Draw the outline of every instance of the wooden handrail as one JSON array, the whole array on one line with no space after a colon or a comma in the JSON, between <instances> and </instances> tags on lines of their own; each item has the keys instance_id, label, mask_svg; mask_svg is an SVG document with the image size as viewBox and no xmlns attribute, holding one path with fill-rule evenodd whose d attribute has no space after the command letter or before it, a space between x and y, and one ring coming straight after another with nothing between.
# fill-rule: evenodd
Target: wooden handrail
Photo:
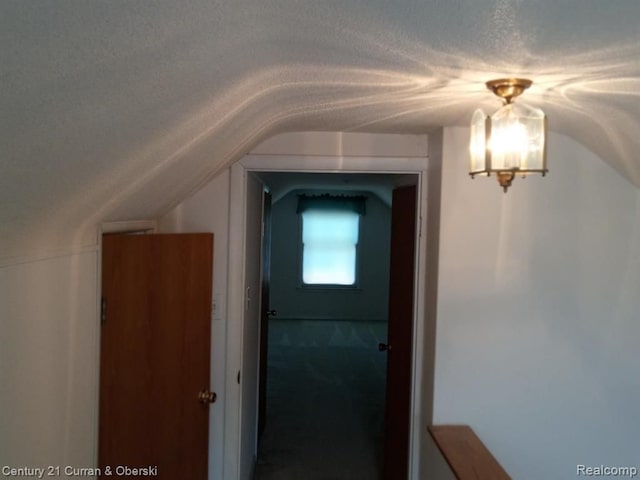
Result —
<instances>
[{"instance_id":1,"label":"wooden handrail","mask_svg":"<svg viewBox=\"0 0 640 480\"><path fill-rule=\"evenodd\" d=\"M427 427L433 439L455 476L459 480L511 480L511 478L501 466L495 458L470 427L466 425L436 425Z\"/></svg>"}]
</instances>

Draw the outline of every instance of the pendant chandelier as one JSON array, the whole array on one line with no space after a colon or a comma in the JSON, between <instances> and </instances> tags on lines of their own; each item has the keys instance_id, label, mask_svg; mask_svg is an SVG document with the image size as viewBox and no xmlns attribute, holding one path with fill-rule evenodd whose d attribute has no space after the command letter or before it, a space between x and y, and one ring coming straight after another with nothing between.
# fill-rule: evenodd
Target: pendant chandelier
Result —
<instances>
[{"instance_id":1,"label":"pendant chandelier","mask_svg":"<svg viewBox=\"0 0 640 480\"><path fill-rule=\"evenodd\" d=\"M476 175L487 176L495 173L499 183L506 192L516 175L524 176L534 173L545 175L548 171L546 163L546 142L547 122L545 114L539 109L520 103L516 104L512 101L532 85L532 81L527 79L510 78L493 80L486 83L487 88L503 100L504 105L489 117L480 108L473 114L471 122L470 157L470 175L473 179Z\"/></svg>"}]
</instances>

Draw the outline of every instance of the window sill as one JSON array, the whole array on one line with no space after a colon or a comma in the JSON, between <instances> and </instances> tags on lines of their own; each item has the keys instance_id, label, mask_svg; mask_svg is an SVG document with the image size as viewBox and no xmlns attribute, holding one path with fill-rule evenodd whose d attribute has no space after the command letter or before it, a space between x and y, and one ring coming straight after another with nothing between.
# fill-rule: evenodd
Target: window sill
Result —
<instances>
[{"instance_id":1,"label":"window sill","mask_svg":"<svg viewBox=\"0 0 640 480\"><path fill-rule=\"evenodd\" d=\"M357 285L350 285L328 284L301 284L297 286L297 290L304 291L329 291L352 292L362 292L362 289Z\"/></svg>"}]
</instances>

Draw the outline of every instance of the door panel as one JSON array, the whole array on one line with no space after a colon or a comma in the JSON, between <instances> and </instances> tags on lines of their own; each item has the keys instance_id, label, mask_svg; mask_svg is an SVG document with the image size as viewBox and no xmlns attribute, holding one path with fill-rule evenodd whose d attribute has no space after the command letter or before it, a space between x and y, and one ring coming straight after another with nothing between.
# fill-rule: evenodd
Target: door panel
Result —
<instances>
[{"instance_id":1,"label":"door panel","mask_svg":"<svg viewBox=\"0 0 640 480\"><path fill-rule=\"evenodd\" d=\"M103 240L102 267L102 295L106 304L106 320L102 325L101 336L99 435L99 464L101 468L120 465L132 467L157 466L157 478L166 479L186 478L203 480L207 478L208 432L209 405L198 402L198 391L209 388L210 348L210 318L212 283L213 234L177 234L173 235L104 235Z\"/></svg>"},{"instance_id":2,"label":"door panel","mask_svg":"<svg viewBox=\"0 0 640 480\"><path fill-rule=\"evenodd\" d=\"M259 399L258 424L258 439L259 441L265 428L266 412L268 349L268 336L270 301L270 278L271 256L271 208L272 198L270 193L264 191L263 208L263 217L262 222L263 226L262 245L262 275L261 298L260 342Z\"/></svg>"},{"instance_id":3,"label":"door panel","mask_svg":"<svg viewBox=\"0 0 640 480\"><path fill-rule=\"evenodd\" d=\"M414 290L416 218L416 186L410 186L394 189L392 203L389 301L386 399L384 476L384 480L407 480L408 473L411 391Z\"/></svg>"}]
</instances>

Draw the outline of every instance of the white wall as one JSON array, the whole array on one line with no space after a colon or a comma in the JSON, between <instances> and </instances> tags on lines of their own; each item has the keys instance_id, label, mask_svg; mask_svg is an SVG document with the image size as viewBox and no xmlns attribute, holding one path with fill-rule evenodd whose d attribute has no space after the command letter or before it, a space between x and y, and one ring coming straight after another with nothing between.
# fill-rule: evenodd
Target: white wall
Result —
<instances>
[{"instance_id":1,"label":"white wall","mask_svg":"<svg viewBox=\"0 0 640 480\"><path fill-rule=\"evenodd\" d=\"M253 149L250 154L263 155L288 155L341 157L345 156L358 157L425 157L428 146L428 135L404 134L395 134L335 132L289 132L273 136L267 139Z\"/></svg>"},{"instance_id":2,"label":"white wall","mask_svg":"<svg viewBox=\"0 0 640 480\"><path fill-rule=\"evenodd\" d=\"M436 355L434 423L468 423L512 476L521 480L575 478L577 465L638 465L640 438L640 364L637 353L640 334L640 192L599 159L567 137L551 134L549 149L550 175L517 180L505 195L494 178L470 180L466 174L468 130L463 128L445 129L442 195L439 290Z\"/></svg>"},{"instance_id":3,"label":"white wall","mask_svg":"<svg viewBox=\"0 0 640 480\"><path fill-rule=\"evenodd\" d=\"M640 278L640 192L592 154L565 136L551 135L549 152L551 173L545 178L518 179L505 196L494 179L469 179L466 172L468 130L445 128L444 147L434 412L434 423L469 423L514 478L526 480L573 478L577 464L637 464L640 426L640 366L637 355ZM94 466L97 437L97 253L96 248L59 257L0 267L0 464ZM160 220L160 231L211 231L215 232L214 293L219 300L219 319L213 322L212 388L222 390L225 380L226 290L228 243L229 174L227 170ZM225 394L211 408L211 479L222 479Z\"/></svg>"},{"instance_id":4,"label":"white wall","mask_svg":"<svg viewBox=\"0 0 640 480\"><path fill-rule=\"evenodd\" d=\"M0 268L0 466L28 467L59 466L63 469L67 465L87 468L95 466L97 446L97 394L98 390L97 361L97 254L94 250Z\"/></svg>"},{"instance_id":5,"label":"white wall","mask_svg":"<svg viewBox=\"0 0 640 480\"><path fill-rule=\"evenodd\" d=\"M373 194L367 194L366 214L361 217L360 224L358 271L358 289L338 289L300 288L301 279L300 215L296 214L297 202L297 195L303 191L293 191L272 205L272 254L270 308L277 310L279 318L302 319L328 319L373 320L386 321L388 312L389 250L391 209ZM325 193L325 191L304 191L313 194Z\"/></svg>"},{"instance_id":6,"label":"white wall","mask_svg":"<svg viewBox=\"0 0 640 480\"><path fill-rule=\"evenodd\" d=\"M444 134L443 128L429 134L429 164L428 177L426 181L427 199L423 222L427 225L426 266L424 288L424 329L421 336L418 340L424 349L424 368L422 372L422 398L423 412L422 425L430 425L433 421L433 396L436 328L438 309L438 262L440 235L440 209L442 189L442 162ZM432 440L424 427L420 433L423 437L430 437L424 442L429 444ZM423 454L423 461L428 456ZM422 469L426 468L423 462Z\"/></svg>"},{"instance_id":7,"label":"white wall","mask_svg":"<svg viewBox=\"0 0 640 480\"><path fill-rule=\"evenodd\" d=\"M218 393L217 401L210 406L209 473L209 480L223 480L223 444L224 438L225 378L226 312L226 298L228 254L228 242L229 170L224 170L205 187L173 209L159 221L159 231L163 233L214 232L213 298L217 306L212 326L211 388Z\"/></svg>"},{"instance_id":8,"label":"white wall","mask_svg":"<svg viewBox=\"0 0 640 480\"><path fill-rule=\"evenodd\" d=\"M424 472L424 478L428 480L456 480L456 478L440 450L429 433L428 432L423 442L423 458L424 466L422 471Z\"/></svg>"}]
</instances>

